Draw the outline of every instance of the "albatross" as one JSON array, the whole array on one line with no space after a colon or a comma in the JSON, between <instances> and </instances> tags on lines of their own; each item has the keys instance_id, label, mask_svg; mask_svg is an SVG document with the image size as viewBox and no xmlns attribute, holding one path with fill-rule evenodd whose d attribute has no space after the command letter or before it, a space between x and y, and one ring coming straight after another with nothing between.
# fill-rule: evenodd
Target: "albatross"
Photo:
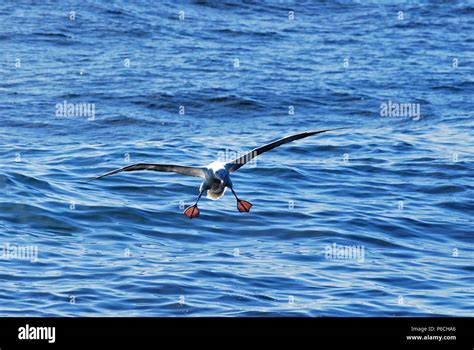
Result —
<instances>
[{"instance_id":1,"label":"albatross","mask_svg":"<svg viewBox=\"0 0 474 350\"><path fill-rule=\"evenodd\" d=\"M248 162L261 154L284 144L318 134L330 131L338 130L343 128L337 128L313 131L306 131L288 136L256 148L243 155L228 162L215 161L203 167L197 167L169 164L139 163L123 167L103 174L92 179L93 180L99 179L122 172L148 170L162 172L171 172L183 175L203 178L204 179L199 188L199 194L195 203L184 210L184 215L191 219L198 217L200 212L198 207L198 203L202 195L207 191L207 197L213 200L217 200L222 198L227 188L231 190L237 201L237 208L239 212L249 212L253 205L249 202L239 198L234 190L232 182L230 178L230 174L236 171Z\"/></svg>"}]
</instances>

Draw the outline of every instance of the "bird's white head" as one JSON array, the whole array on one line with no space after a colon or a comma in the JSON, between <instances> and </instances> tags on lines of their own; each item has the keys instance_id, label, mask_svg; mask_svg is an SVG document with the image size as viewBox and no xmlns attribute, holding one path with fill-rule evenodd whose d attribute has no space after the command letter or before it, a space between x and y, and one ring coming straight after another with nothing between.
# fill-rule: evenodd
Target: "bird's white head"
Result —
<instances>
[{"instance_id":1,"label":"bird's white head","mask_svg":"<svg viewBox=\"0 0 474 350\"><path fill-rule=\"evenodd\" d=\"M223 182L227 182L225 181L228 180L228 171L226 167L226 163L218 161L216 161L207 165L206 167L208 170L209 175L213 178L217 179Z\"/></svg>"}]
</instances>

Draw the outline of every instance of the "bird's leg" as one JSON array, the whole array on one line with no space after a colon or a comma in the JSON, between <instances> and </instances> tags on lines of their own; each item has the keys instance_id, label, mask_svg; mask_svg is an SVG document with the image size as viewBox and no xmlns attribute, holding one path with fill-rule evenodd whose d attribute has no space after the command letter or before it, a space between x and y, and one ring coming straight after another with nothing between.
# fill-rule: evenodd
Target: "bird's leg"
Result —
<instances>
[{"instance_id":1,"label":"bird's leg","mask_svg":"<svg viewBox=\"0 0 474 350\"><path fill-rule=\"evenodd\" d=\"M249 212L252 206L253 206L250 202L243 200L239 199L236 194L232 187L231 190L235 197L237 201L237 207L240 213L241 212Z\"/></svg>"},{"instance_id":2,"label":"bird's leg","mask_svg":"<svg viewBox=\"0 0 474 350\"><path fill-rule=\"evenodd\" d=\"M201 191L194 205L190 206L184 210L184 215L191 219L193 218L197 218L199 215L199 209L197 205L199 201L199 200L204 192L205 191Z\"/></svg>"}]
</instances>

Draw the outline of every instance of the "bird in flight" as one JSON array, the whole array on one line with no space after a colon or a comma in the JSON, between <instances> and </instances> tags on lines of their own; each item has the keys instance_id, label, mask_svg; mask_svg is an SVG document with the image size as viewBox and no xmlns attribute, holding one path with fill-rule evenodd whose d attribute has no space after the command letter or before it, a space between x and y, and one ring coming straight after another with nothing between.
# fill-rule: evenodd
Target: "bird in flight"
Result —
<instances>
[{"instance_id":1,"label":"bird in flight","mask_svg":"<svg viewBox=\"0 0 474 350\"><path fill-rule=\"evenodd\" d=\"M227 187L231 190L237 201L237 209L241 212L249 212L253 205L249 202L239 198L233 188L232 182L230 178L230 174L236 171L248 162L259 155L287 143L314 135L343 128L338 128L313 131L308 131L288 136L254 149L240 157L226 163L225 162L215 161L203 167L196 167L167 164L139 163L123 167L109 172L92 179L93 180L101 178L122 172L148 170L163 172L172 172L184 175L203 178L204 179L199 190L199 194L195 203L184 210L184 215L191 219L199 217L199 212L198 203L202 195L207 191L208 198L215 200L220 199L224 194Z\"/></svg>"}]
</instances>

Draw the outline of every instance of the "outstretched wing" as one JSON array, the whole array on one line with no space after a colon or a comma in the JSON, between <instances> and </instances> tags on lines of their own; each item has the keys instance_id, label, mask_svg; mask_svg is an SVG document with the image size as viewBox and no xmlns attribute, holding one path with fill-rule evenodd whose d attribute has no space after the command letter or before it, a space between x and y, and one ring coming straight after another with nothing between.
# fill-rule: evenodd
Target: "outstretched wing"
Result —
<instances>
[{"instance_id":1,"label":"outstretched wing","mask_svg":"<svg viewBox=\"0 0 474 350\"><path fill-rule=\"evenodd\" d=\"M141 163L131 165L118 169L114 170L99 176L91 180L99 179L111 175L126 171L126 172L131 171L149 170L163 172L172 172L184 175L190 176L201 177L205 177L205 172L204 168L175 165L159 164Z\"/></svg>"},{"instance_id":2,"label":"outstretched wing","mask_svg":"<svg viewBox=\"0 0 474 350\"><path fill-rule=\"evenodd\" d=\"M229 172L233 172L237 170L251 160L261 154L277 147L284 144L310 136L317 134L335 130L343 129L345 128L337 128L333 129L329 129L314 131L308 131L288 136L273 142L260 147L256 148L244 155L240 157L235 159L227 164Z\"/></svg>"}]
</instances>

